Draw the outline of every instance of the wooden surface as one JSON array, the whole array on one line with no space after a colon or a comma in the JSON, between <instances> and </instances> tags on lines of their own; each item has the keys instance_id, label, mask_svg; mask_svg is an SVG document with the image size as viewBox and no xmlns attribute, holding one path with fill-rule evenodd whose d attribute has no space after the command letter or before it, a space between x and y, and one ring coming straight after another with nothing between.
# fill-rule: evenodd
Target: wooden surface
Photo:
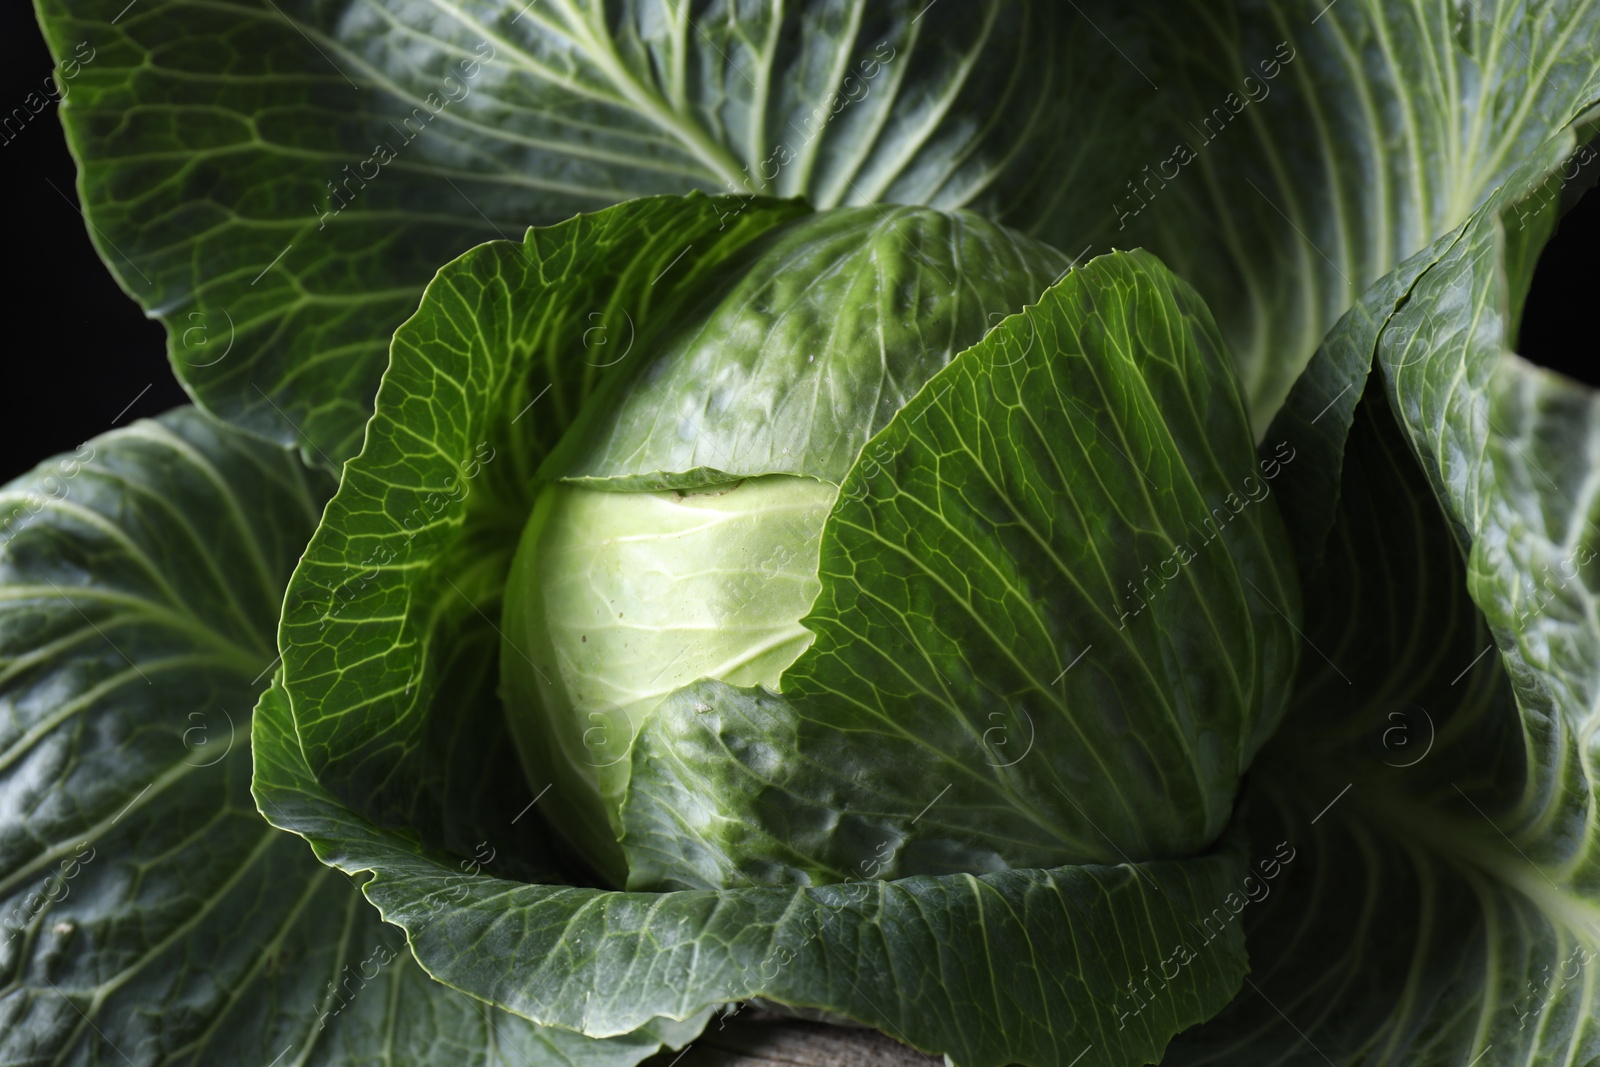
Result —
<instances>
[{"instance_id":1,"label":"wooden surface","mask_svg":"<svg viewBox=\"0 0 1600 1067\"><path fill-rule=\"evenodd\" d=\"M943 1067L943 1058L924 1055L873 1030L773 1017L748 1008L731 1018L714 1016L702 1036L682 1052L661 1054L647 1062L647 1067L856 1067Z\"/></svg>"}]
</instances>

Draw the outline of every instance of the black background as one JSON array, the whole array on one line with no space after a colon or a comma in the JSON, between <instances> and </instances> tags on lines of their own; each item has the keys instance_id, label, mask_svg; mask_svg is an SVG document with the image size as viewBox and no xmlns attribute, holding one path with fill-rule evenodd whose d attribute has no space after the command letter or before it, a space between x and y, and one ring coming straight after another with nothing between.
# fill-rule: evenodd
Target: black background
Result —
<instances>
[{"instance_id":1,"label":"black background","mask_svg":"<svg viewBox=\"0 0 1600 1067\"><path fill-rule=\"evenodd\" d=\"M0 180L4 185L4 252L12 274L0 372L0 482L117 425L165 410L186 400L166 361L164 329L146 317L101 264L75 202L75 171L52 103L0 150ZM1527 304L1520 350L1527 358L1600 386L1600 321L1593 313L1600 289L1595 253L1600 247L1600 193L1581 199L1543 254ZM0 111L10 111L50 73L53 65L28 4L10 0L0 17Z\"/></svg>"},{"instance_id":2,"label":"black background","mask_svg":"<svg viewBox=\"0 0 1600 1067\"><path fill-rule=\"evenodd\" d=\"M76 202L75 166L69 154L54 102L50 103L0 149L0 179L4 188L4 253L13 282L8 287L0 381L0 483L115 426L162 412L187 400L166 359L164 327L146 317L99 260ZM54 67L29 3L10 0L0 6L0 112L8 113L41 86Z\"/></svg>"}]
</instances>

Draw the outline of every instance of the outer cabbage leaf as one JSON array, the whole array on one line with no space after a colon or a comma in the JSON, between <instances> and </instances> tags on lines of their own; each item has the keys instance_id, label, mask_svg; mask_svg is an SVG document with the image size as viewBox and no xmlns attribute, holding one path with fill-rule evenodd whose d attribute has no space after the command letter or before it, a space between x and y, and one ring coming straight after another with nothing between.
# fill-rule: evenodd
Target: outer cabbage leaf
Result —
<instances>
[{"instance_id":1,"label":"outer cabbage leaf","mask_svg":"<svg viewBox=\"0 0 1600 1067\"><path fill-rule=\"evenodd\" d=\"M1413 283L1378 335L1374 376L1355 423L1333 535L1308 597L1309 636L1325 658L1306 657L1297 708L1261 757L1263 801L1251 821L1267 836L1304 840L1312 859L1248 928L1257 989L1174 1047L1172 1063L1499 1064L1589 1063L1600 1055L1600 886L1594 859L1600 833L1592 750L1597 624L1594 602L1596 426L1600 424L1594 391L1529 365L1511 352L1516 311L1559 200L1556 179L1529 198L1490 203Z\"/></svg>"},{"instance_id":2,"label":"outer cabbage leaf","mask_svg":"<svg viewBox=\"0 0 1600 1067\"><path fill-rule=\"evenodd\" d=\"M648 717L634 752L622 844L631 856L630 886L808 882L1192 855L1218 836L1230 818L1237 782L1282 713L1298 647L1299 594L1291 555L1270 495L1277 478L1294 478L1292 452L1258 461L1231 364L1203 303L1147 252L1104 256L1074 271L1021 314L1009 318L932 379L869 445L850 473L822 533L820 596L803 623L817 638L782 677L782 699L708 682L679 695Z\"/></svg>"},{"instance_id":3,"label":"outer cabbage leaf","mask_svg":"<svg viewBox=\"0 0 1600 1067\"><path fill-rule=\"evenodd\" d=\"M440 4L425 0L147 0L131 10L117 0L38 0L48 37L59 58L93 56L74 75L61 113L83 170L80 192L95 241L127 290L168 325L173 367L195 397L217 414L334 466L356 453L393 331L415 307L434 269L475 244L638 196L697 190L808 197L819 206L888 201L960 206L988 195L1005 162L1035 153L1029 136L1060 88L1063 15L1051 4L807 1L794 4L655 0Z\"/></svg>"},{"instance_id":4,"label":"outer cabbage leaf","mask_svg":"<svg viewBox=\"0 0 1600 1067\"><path fill-rule=\"evenodd\" d=\"M1520 1032L1512 1007L1523 1007L1543 965L1557 966L1573 946L1563 922L1523 892L1525 880L1503 857L1519 858L1465 800L1515 794L1522 776L1522 736L1503 670L1488 647L1492 641L1467 591L1460 553L1390 416L1380 388L1371 388L1357 409L1337 517L1321 563L1306 585L1307 647L1289 718L1259 756L1240 819L1256 854L1286 839L1301 856L1262 906L1244 916L1252 961L1251 985L1220 1016L1176 1041L1167 1064L1465 1064L1494 1044L1482 1064L1522 1062L1534 1031Z\"/></svg>"},{"instance_id":5,"label":"outer cabbage leaf","mask_svg":"<svg viewBox=\"0 0 1600 1067\"><path fill-rule=\"evenodd\" d=\"M962 1067L1063 1066L1092 1049L1099 1063L1130 1066L1154 1061L1174 1033L1214 1013L1232 996L1246 967L1238 925L1226 920L1195 934L1191 918L1227 910L1241 880L1238 859L1231 854L1117 867L1089 866L843 884L814 889L746 887L713 892L628 893L481 876L465 881L446 863L359 816L320 784L295 743L293 717L281 686L265 693L255 719L256 794L276 825L306 835L324 861L363 880L363 890L389 921L404 927L417 958L439 980L538 1022L600 1036L627 1033L655 1018L689 1018L720 1003L754 998L857 1020ZM1165 981L1150 978L1164 960L1173 970Z\"/></svg>"},{"instance_id":6,"label":"outer cabbage leaf","mask_svg":"<svg viewBox=\"0 0 1600 1067\"><path fill-rule=\"evenodd\" d=\"M1096 172L1104 181L1071 184L1051 209L1024 202L1002 219L1067 248L1147 247L1200 290L1235 356L1257 430L1265 429L1330 329L1372 284L1465 222L1534 152L1600 98L1600 19L1591 0L1470 0L1399 4L1378 0L1275 0L1248 3L1146 2L1085 8L1101 35L1095 56L1102 81L1074 105L1084 113L1111 112L1123 121L1093 143L1116 158Z\"/></svg>"},{"instance_id":7,"label":"outer cabbage leaf","mask_svg":"<svg viewBox=\"0 0 1600 1067\"><path fill-rule=\"evenodd\" d=\"M1337 509L1344 463L1344 448L1385 330L1389 329L1420 278L1454 248L1470 229L1465 222L1376 282L1331 330L1275 417L1267 440L1287 439L1305 459L1300 477L1284 484L1279 502L1304 574L1316 569ZM1514 215L1515 245L1508 248L1507 269L1516 269L1525 289L1539 248L1548 236L1553 209L1562 202L1563 191L1582 175L1584 164L1600 153L1600 148L1584 146L1581 139L1594 133L1592 120L1587 119L1560 131L1543 144L1523 155L1521 166L1486 200L1484 212ZM1428 358L1430 339L1413 325L1394 332L1385 343L1402 345L1404 363Z\"/></svg>"},{"instance_id":8,"label":"outer cabbage leaf","mask_svg":"<svg viewBox=\"0 0 1600 1067\"><path fill-rule=\"evenodd\" d=\"M128 10L117 0L37 0L54 53L77 70L61 112L84 170L80 190L93 236L125 287L169 326L173 364L191 391L214 412L335 466L354 452L383 366L384 340L414 306L435 266L480 240L643 194L709 190L808 196L819 206L890 202L973 208L1070 251L1146 245L1200 288L1240 366L1255 427L1264 428L1328 329L1372 282L1461 223L1531 151L1600 95L1600 29L1589 0L1385 3L1380 0L1273 0L1269 3L922 3L560 0L526 6L398 0L169 0Z\"/></svg>"},{"instance_id":9,"label":"outer cabbage leaf","mask_svg":"<svg viewBox=\"0 0 1600 1067\"><path fill-rule=\"evenodd\" d=\"M271 640L284 582L333 485L289 455L184 408L103 436L0 489L0 855L0 1058L9 1064L130 1062L142 1065L233 1063L367 1064L386 1056L410 1063L484 1067L535 1062L588 1067L629 1067L661 1047L662 1036L643 1034L599 1041L537 1027L432 981L410 957L401 930L386 924L344 879L317 862L300 841L265 824L251 800L250 708L275 661ZM679 1043L693 1034L662 1026Z\"/></svg>"}]
</instances>

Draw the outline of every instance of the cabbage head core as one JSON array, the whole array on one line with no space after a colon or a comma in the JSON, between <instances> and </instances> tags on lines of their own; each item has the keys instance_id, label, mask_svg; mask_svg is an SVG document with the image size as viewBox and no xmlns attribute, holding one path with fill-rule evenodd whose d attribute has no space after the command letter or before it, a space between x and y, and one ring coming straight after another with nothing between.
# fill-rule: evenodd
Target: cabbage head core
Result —
<instances>
[{"instance_id":1,"label":"cabbage head core","mask_svg":"<svg viewBox=\"0 0 1600 1067\"><path fill-rule=\"evenodd\" d=\"M810 644L814 635L799 623L819 594L818 552L823 523L839 490L828 483L783 474L688 490L609 492L556 482L546 485L517 555L510 580L517 593L507 614L508 629L535 680L543 714L560 727L524 744L525 759L560 789L559 807L582 806L594 833L610 841L616 828L592 817L598 806L613 818L628 780L628 747L646 715L670 692L704 677L779 690L782 673Z\"/></svg>"}]
</instances>

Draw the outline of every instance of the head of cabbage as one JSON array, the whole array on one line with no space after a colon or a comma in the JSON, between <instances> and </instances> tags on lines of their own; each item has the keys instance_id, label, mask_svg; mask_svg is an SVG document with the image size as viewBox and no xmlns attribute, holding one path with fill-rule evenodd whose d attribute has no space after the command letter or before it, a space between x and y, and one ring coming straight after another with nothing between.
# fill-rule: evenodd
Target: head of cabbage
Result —
<instances>
[{"instance_id":1,"label":"head of cabbage","mask_svg":"<svg viewBox=\"0 0 1600 1067\"><path fill-rule=\"evenodd\" d=\"M617 809L629 781L629 747L642 721L667 694L702 677L781 690L783 672L812 641L802 621L817 595L818 539L845 476L867 443L935 373L1002 319L1037 298L1069 265L1057 250L972 214L919 208L865 207L817 213L785 226L745 256L702 301L628 357L637 364L592 402L544 470L547 480L525 530L507 586L502 686L523 761L566 839L612 882L624 881Z\"/></svg>"},{"instance_id":2,"label":"head of cabbage","mask_svg":"<svg viewBox=\"0 0 1600 1067\"><path fill-rule=\"evenodd\" d=\"M524 767L547 818L605 880L630 885L621 806L648 750L635 750L640 730L671 696L704 679L785 693L785 675L816 637L805 622L819 596L819 546L852 469L879 461L867 446L937 374L1002 322L1037 301L1071 266L1059 251L976 216L921 208L868 208L810 214L771 233L709 285L696 306L675 310L667 327L649 332L584 409L540 470L543 483L507 580L501 688ZM1027 707L1036 697L1081 723L1052 721L1041 743L1055 747L1040 765L1009 772L975 749L961 757L1045 846L1015 850L1020 863L1112 861L1123 848L1149 856L1186 854L1221 830L1237 779L1268 721L1256 681L1201 671L1178 699L1149 698L1150 664L1170 655L1159 641L1128 662L1137 679L1082 677L1087 698L1066 696L1040 676L1029 693L989 691L975 662L979 698L1035 725ZM976 849L933 844L932 871L1011 864L1004 844L990 847L980 798L965 837ZM914 736L920 711L891 688L870 693L873 710ZM1239 424L1244 463L1252 462L1236 389L1226 372L1219 402ZM871 764L871 732L826 759ZM976 740L991 708L963 708ZM1118 537L1086 526L1072 537ZM1042 573L1032 596L1052 596ZM1146 536L1149 522L1129 528L1132 540ZM1101 548L1082 542L1085 565ZM1061 817L1086 825L1067 832Z\"/></svg>"}]
</instances>

